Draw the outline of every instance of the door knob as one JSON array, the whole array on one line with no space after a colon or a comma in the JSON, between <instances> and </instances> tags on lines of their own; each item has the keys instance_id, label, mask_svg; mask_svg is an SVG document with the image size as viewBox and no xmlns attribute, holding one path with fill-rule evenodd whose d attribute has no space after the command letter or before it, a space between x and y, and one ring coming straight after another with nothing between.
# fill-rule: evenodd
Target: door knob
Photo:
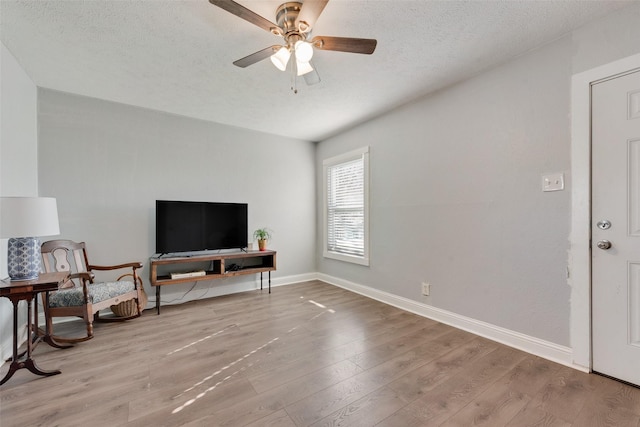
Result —
<instances>
[{"instance_id":1,"label":"door knob","mask_svg":"<svg viewBox=\"0 0 640 427\"><path fill-rule=\"evenodd\" d=\"M611 248L612 245L610 241L606 240L601 240L597 242L597 247L603 250L607 250Z\"/></svg>"}]
</instances>

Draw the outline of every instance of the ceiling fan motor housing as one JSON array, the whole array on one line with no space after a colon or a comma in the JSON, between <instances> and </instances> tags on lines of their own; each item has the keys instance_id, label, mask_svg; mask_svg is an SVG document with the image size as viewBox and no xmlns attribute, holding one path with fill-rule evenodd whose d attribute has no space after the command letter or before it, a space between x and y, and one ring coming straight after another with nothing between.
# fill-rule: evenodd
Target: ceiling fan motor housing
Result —
<instances>
[{"instance_id":1,"label":"ceiling fan motor housing","mask_svg":"<svg viewBox=\"0 0 640 427\"><path fill-rule=\"evenodd\" d=\"M297 40L306 40L306 34L302 33L296 24L296 21L302 7L302 3L298 2L286 2L279 6L276 12L276 21L279 27L284 32L283 36L289 45L293 45Z\"/></svg>"},{"instance_id":2,"label":"ceiling fan motor housing","mask_svg":"<svg viewBox=\"0 0 640 427\"><path fill-rule=\"evenodd\" d=\"M302 3L298 2L286 2L279 6L276 12L276 21L279 27L286 33L290 31L297 31L296 24L295 22L297 18L302 7Z\"/></svg>"}]
</instances>

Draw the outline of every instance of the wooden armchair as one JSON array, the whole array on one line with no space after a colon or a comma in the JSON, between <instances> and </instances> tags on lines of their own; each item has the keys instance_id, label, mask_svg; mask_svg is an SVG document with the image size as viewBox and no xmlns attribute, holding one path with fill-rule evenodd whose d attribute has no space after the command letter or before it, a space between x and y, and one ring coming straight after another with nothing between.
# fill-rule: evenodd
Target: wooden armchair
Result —
<instances>
[{"instance_id":1,"label":"wooden armchair","mask_svg":"<svg viewBox=\"0 0 640 427\"><path fill-rule=\"evenodd\" d=\"M129 263L111 266L103 266L93 265L89 263L84 242L78 243L68 240L52 240L42 244L41 250L45 272L66 271L70 272L70 280L59 287L58 291L52 292L47 296L43 294L43 302L46 321L47 333L59 342L74 342L85 341L93 337L93 321L119 321L139 317L143 308L141 304L143 291L142 282L137 273L137 269L142 268L142 264L138 262ZM78 338L59 337L53 334L53 318L75 316L83 318L86 323L86 336ZM137 309L132 316L117 318L99 318L99 311L122 302L134 299ZM95 276L94 271L104 271L129 268L131 273L123 274L114 281L108 282L94 282ZM127 276L134 280L121 280Z\"/></svg>"}]
</instances>

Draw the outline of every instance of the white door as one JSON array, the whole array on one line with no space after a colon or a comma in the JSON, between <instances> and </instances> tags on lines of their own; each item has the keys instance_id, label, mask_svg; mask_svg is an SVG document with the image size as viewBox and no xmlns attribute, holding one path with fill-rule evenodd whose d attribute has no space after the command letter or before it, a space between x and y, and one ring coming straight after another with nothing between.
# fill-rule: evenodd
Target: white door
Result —
<instances>
[{"instance_id":1,"label":"white door","mask_svg":"<svg viewBox=\"0 0 640 427\"><path fill-rule=\"evenodd\" d=\"M593 85L592 90L592 319L593 370L640 386L640 72L635 72Z\"/></svg>"}]
</instances>

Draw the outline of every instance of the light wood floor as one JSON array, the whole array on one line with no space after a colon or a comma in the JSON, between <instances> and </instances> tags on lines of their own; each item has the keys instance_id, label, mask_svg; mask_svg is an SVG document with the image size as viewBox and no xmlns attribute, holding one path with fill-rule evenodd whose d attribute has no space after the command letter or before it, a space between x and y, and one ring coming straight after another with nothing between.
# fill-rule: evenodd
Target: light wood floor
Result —
<instances>
[{"instance_id":1,"label":"light wood floor","mask_svg":"<svg viewBox=\"0 0 640 427\"><path fill-rule=\"evenodd\" d=\"M600 376L586 374L386 305L319 281L274 288L272 294L256 291L165 307L159 317L150 309L140 318L122 323L97 324L94 339L60 351L41 343L33 355L42 369L62 369L62 375L41 378L21 369L0 390L0 427L25 426L377 426L401 427L418 426L640 426L640 390ZM8 369L7 363L0 370L0 378ZM66 330L79 325L65 324Z\"/></svg>"}]
</instances>

